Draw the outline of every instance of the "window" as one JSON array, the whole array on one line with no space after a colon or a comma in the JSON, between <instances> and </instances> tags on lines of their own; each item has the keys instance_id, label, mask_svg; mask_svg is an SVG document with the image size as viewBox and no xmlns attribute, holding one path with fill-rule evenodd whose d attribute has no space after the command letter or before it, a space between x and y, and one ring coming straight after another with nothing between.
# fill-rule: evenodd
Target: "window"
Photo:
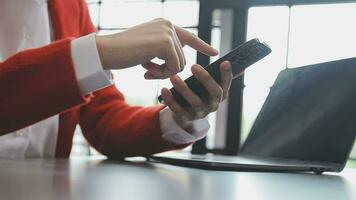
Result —
<instances>
[{"instance_id":1,"label":"window","mask_svg":"<svg viewBox=\"0 0 356 200\"><path fill-rule=\"evenodd\" d=\"M285 6L277 6L273 7L257 7L249 9L248 18L247 39L258 38L269 45L273 50L271 54L267 57L246 70L244 83L245 85L244 91L243 106L242 130L241 132L242 136L241 141L243 142L247 135L251 127L269 92L269 88L273 83L279 72L286 67L287 48L288 38L289 14L289 7Z\"/></svg>"},{"instance_id":2,"label":"window","mask_svg":"<svg viewBox=\"0 0 356 200\"><path fill-rule=\"evenodd\" d=\"M345 4L304 5L293 6L291 7L285 6L273 6L253 7L249 9L248 18L247 39L258 37L270 45L274 52L268 57L247 70L245 74L245 84L243 101L242 138L242 143L246 137L259 111L269 92L269 88L273 83L279 72L286 67L290 68L356 56L356 27L353 25L356 20L356 3L349 3Z\"/></svg>"}]
</instances>

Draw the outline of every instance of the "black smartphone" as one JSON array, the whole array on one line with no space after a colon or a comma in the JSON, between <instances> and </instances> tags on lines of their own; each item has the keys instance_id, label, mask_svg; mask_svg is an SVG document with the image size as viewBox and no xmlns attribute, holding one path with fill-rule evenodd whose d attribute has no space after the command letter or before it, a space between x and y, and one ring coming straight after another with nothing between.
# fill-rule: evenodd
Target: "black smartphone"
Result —
<instances>
[{"instance_id":1,"label":"black smartphone","mask_svg":"<svg viewBox=\"0 0 356 200\"><path fill-rule=\"evenodd\" d=\"M230 61L232 65L232 72L234 77L245 70L248 67L260 60L272 52L271 48L266 44L261 42L256 38L243 43L235 48L230 52L216 61L203 68L214 78L217 83L220 83L221 74L220 73L220 64L225 61ZM186 83L191 90L200 97L204 99L208 97L209 93L201 83L193 76L191 76L185 80ZM174 98L180 105L185 107L190 105L187 102L180 93L175 90L175 88L171 88L170 90ZM162 96L158 97L159 102L163 102Z\"/></svg>"}]
</instances>

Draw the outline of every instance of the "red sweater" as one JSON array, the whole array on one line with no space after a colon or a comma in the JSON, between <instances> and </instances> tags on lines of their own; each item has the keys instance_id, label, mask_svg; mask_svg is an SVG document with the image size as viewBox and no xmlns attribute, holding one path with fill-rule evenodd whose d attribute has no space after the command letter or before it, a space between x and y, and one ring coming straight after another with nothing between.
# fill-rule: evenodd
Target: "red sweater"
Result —
<instances>
[{"instance_id":1,"label":"red sweater","mask_svg":"<svg viewBox=\"0 0 356 200\"><path fill-rule=\"evenodd\" d=\"M92 25L85 0L50 0L49 5L56 41L50 45L21 52L0 63L0 90L2 94L0 98L0 136L23 128L52 116L60 113L60 120L56 151L56 157L66 157L70 155L75 127L79 123L85 137L92 146L102 153L112 158L119 158L127 156L145 155L178 148L162 139L159 121L159 112L163 107L162 105L144 108L142 107L130 106L126 103L122 94L113 86L98 91L87 97L82 96L78 85L71 56L71 48L70 44L72 39L94 32L96 28Z\"/></svg>"}]
</instances>

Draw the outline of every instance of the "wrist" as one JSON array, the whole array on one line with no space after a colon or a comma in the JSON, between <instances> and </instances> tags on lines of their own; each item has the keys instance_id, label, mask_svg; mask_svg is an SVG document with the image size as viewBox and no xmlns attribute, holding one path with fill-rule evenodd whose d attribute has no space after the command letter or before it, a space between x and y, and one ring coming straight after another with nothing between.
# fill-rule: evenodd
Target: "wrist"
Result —
<instances>
[{"instance_id":1,"label":"wrist","mask_svg":"<svg viewBox=\"0 0 356 200\"><path fill-rule=\"evenodd\" d=\"M95 36L96 43L98 52L102 65L105 70L109 70L109 56L107 54L107 38L104 37L106 36Z\"/></svg>"},{"instance_id":2,"label":"wrist","mask_svg":"<svg viewBox=\"0 0 356 200\"><path fill-rule=\"evenodd\" d=\"M173 113L172 114L173 116L172 117L175 121L180 127L188 132L194 132L192 131L193 127L193 121L188 120L178 116Z\"/></svg>"}]
</instances>

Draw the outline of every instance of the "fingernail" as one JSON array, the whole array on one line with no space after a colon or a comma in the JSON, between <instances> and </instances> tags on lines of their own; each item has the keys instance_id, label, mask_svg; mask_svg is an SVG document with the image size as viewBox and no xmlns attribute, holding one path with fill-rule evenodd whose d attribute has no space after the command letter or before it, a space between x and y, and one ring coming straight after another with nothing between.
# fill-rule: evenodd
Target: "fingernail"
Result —
<instances>
[{"instance_id":1,"label":"fingernail","mask_svg":"<svg viewBox=\"0 0 356 200\"><path fill-rule=\"evenodd\" d=\"M231 66L226 64L226 65L223 66L223 70L228 71L231 69Z\"/></svg>"},{"instance_id":2,"label":"fingernail","mask_svg":"<svg viewBox=\"0 0 356 200\"><path fill-rule=\"evenodd\" d=\"M172 77L178 81L183 80L177 75L176 75Z\"/></svg>"},{"instance_id":3,"label":"fingernail","mask_svg":"<svg viewBox=\"0 0 356 200\"><path fill-rule=\"evenodd\" d=\"M179 82L181 79L179 76L175 75L171 77L171 80L175 83Z\"/></svg>"},{"instance_id":4,"label":"fingernail","mask_svg":"<svg viewBox=\"0 0 356 200\"><path fill-rule=\"evenodd\" d=\"M161 92L162 96L166 96L167 94L167 89L166 88L162 88Z\"/></svg>"},{"instance_id":5,"label":"fingernail","mask_svg":"<svg viewBox=\"0 0 356 200\"><path fill-rule=\"evenodd\" d=\"M224 70L229 71L231 67L231 63L229 61L225 61L221 64L221 68Z\"/></svg>"},{"instance_id":6,"label":"fingernail","mask_svg":"<svg viewBox=\"0 0 356 200\"><path fill-rule=\"evenodd\" d=\"M198 65L193 65L191 69L192 73L194 74L198 73L201 69L202 67Z\"/></svg>"}]
</instances>

